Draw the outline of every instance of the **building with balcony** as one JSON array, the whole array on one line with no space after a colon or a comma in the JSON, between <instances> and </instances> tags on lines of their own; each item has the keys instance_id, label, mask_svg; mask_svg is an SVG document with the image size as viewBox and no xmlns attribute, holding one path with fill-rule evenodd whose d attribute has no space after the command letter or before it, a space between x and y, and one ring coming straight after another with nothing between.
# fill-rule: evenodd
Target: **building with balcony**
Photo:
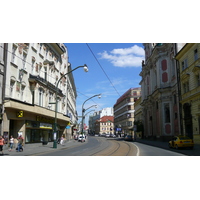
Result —
<instances>
[{"instance_id":1,"label":"building with balcony","mask_svg":"<svg viewBox=\"0 0 200 200\"><path fill-rule=\"evenodd\" d=\"M177 74L175 56L178 51L182 48L184 44L164 43L146 43L148 44L143 44L145 52L145 61L142 62L142 70L140 75L142 79L140 83L142 90L141 104L142 108L142 114L144 130L144 137L164 140L170 138L171 136L180 134L179 111L179 94L177 80L178 79Z\"/></svg>"},{"instance_id":2,"label":"building with balcony","mask_svg":"<svg viewBox=\"0 0 200 200\"><path fill-rule=\"evenodd\" d=\"M134 125L134 111L135 111L134 107L134 103L138 100L141 95L141 88L139 87L137 88L131 88L122 95L117 101L114 106L114 122L115 130L116 134L123 134L130 135L134 136L134 129L133 131Z\"/></svg>"},{"instance_id":3,"label":"building with balcony","mask_svg":"<svg viewBox=\"0 0 200 200\"><path fill-rule=\"evenodd\" d=\"M194 144L196 140L200 141L200 44L198 43L187 43L176 56L176 58L178 62L178 70L180 78L180 97L181 113L182 135L184 135L188 136L193 139L194 139Z\"/></svg>"},{"instance_id":4,"label":"building with balcony","mask_svg":"<svg viewBox=\"0 0 200 200\"><path fill-rule=\"evenodd\" d=\"M58 85L58 94L56 100L56 85L61 76L65 74L71 70L71 66L68 60L68 52L66 47L61 43L9 43L7 50L7 61L5 89L4 108L3 121L4 119L3 132L18 138L19 133L23 135L26 143L40 142L41 140L46 141L53 141L53 133L55 113L55 103L57 100L57 123L56 125L58 134L57 135L59 138L63 133L66 138L72 138L73 130L67 131L66 126L73 126L77 122L76 105L76 91L72 73L62 78Z\"/></svg>"}]
</instances>

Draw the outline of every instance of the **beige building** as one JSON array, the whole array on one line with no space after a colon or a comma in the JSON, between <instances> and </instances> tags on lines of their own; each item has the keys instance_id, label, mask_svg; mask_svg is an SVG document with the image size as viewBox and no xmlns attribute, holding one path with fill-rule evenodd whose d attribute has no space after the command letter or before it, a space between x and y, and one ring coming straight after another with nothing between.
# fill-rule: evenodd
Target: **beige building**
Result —
<instances>
[{"instance_id":1,"label":"beige building","mask_svg":"<svg viewBox=\"0 0 200 200\"><path fill-rule=\"evenodd\" d=\"M98 120L96 120L95 125L95 133L100 135L105 134L114 134L114 117L112 116L104 116L102 117Z\"/></svg>"},{"instance_id":2,"label":"beige building","mask_svg":"<svg viewBox=\"0 0 200 200\"><path fill-rule=\"evenodd\" d=\"M3 121L3 117L4 109L3 105L4 99L4 94L5 82L5 78L4 74L6 66L6 58L7 54L6 47L7 49L7 44L1 43L0 44L0 135L3 135L3 129L2 131L3 125L2 127Z\"/></svg>"},{"instance_id":3,"label":"beige building","mask_svg":"<svg viewBox=\"0 0 200 200\"><path fill-rule=\"evenodd\" d=\"M119 134L134 135L134 129L133 131L134 125L134 110L135 112L134 105L137 100L138 100L141 95L141 89L140 87L138 88L131 88L127 91L119 98L114 106L114 120L115 130L116 134Z\"/></svg>"},{"instance_id":4,"label":"beige building","mask_svg":"<svg viewBox=\"0 0 200 200\"><path fill-rule=\"evenodd\" d=\"M40 142L42 140L51 141L55 138L55 134L53 134L55 113L56 91L56 85L61 76L65 74L71 70L71 66L68 60L68 52L66 47L61 43L9 43L7 51L8 52L7 61L5 92L3 123L3 132L16 137L21 133L24 137L26 143ZM76 92L72 73L69 75L62 78L58 85L57 108L57 137L60 137L63 133L65 137L70 139L73 133L72 126L77 122L76 109ZM70 130L67 131L66 127L70 125Z\"/></svg>"},{"instance_id":5,"label":"beige building","mask_svg":"<svg viewBox=\"0 0 200 200\"><path fill-rule=\"evenodd\" d=\"M200 141L200 44L198 43L187 43L182 49L176 56L179 66L178 70L180 75L180 96L181 110L182 134L190 137L194 139L194 142L199 141Z\"/></svg>"}]
</instances>

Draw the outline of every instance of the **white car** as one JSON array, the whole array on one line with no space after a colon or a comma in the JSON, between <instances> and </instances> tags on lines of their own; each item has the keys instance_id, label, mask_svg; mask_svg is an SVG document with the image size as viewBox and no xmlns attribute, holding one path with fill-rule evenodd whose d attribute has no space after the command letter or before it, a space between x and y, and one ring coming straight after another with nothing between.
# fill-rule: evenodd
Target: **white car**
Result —
<instances>
[{"instance_id":1,"label":"white car","mask_svg":"<svg viewBox=\"0 0 200 200\"><path fill-rule=\"evenodd\" d=\"M82 134L78 136L78 142L85 142L86 140L86 139L85 135L82 135Z\"/></svg>"}]
</instances>

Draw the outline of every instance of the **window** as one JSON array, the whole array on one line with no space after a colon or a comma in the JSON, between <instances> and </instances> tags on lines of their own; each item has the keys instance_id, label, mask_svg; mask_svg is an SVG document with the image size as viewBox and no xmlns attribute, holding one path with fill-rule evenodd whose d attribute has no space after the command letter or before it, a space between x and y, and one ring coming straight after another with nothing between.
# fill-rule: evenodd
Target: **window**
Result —
<instances>
[{"instance_id":1,"label":"window","mask_svg":"<svg viewBox=\"0 0 200 200\"><path fill-rule=\"evenodd\" d=\"M44 92L42 88L40 88L39 91L39 106L43 106L43 98Z\"/></svg>"},{"instance_id":2,"label":"window","mask_svg":"<svg viewBox=\"0 0 200 200\"><path fill-rule=\"evenodd\" d=\"M24 95L25 85L22 85L21 88L21 99L23 102L24 98Z\"/></svg>"},{"instance_id":3,"label":"window","mask_svg":"<svg viewBox=\"0 0 200 200\"><path fill-rule=\"evenodd\" d=\"M12 98L14 94L13 93L14 90L13 90L15 82L16 81L11 80L10 83L10 97Z\"/></svg>"},{"instance_id":4,"label":"window","mask_svg":"<svg viewBox=\"0 0 200 200\"><path fill-rule=\"evenodd\" d=\"M182 60L182 71L188 67L188 62L186 58L183 62Z\"/></svg>"},{"instance_id":5,"label":"window","mask_svg":"<svg viewBox=\"0 0 200 200\"><path fill-rule=\"evenodd\" d=\"M197 87L200 86L200 74L198 74L197 76L196 74Z\"/></svg>"},{"instance_id":6,"label":"window","mask_svg":"<svg viewBox=\"0 0 200 200\"><path fill-rule=\"evenodd\" d=\"M27 55L26 53L23 53L23 61L22 59L23 65L23 69L25 69L25 67Z\"/></svg>"},{"instance_id":7,"label":"window","mask_svg":"<svg viewBox=\"0 0 200 200\"><path fill-rule=\"evenodd\" d=\"M170 123L170 109L169 104L165 104L164 106L165 118L165 123Z\"/></svg>"},{"instance_id":8,"label":"window","mask_svg":"<svg viewBox=\"0 0 200 200\"><path fill-rule=\"evenodd\" d=\"M47 82L47 67L44 67L44 76L45 76L44 78Z\"/></svg>"},{"instance_id":9,"label":"window","mask_svg":"<svg viewBox=\"0 0 200 200\"><path fill-rule=\"evenodd\" d=\"M194 60L196 61L198 58L198 50L196 48L194 51Z\"/></svg>"},{"instance_id":10,"label":"window","mask_svg":"<svg viewBox=\"0 0 200 200\"><path fill-rule=\"evenodd\" d=\"M16 53L15 55L16 51L17 48L14 44L12 50L12 55L11 62L13 62L14 64Z\"/></svg>"},{"instance_id":11,"label":"window","mask_svg":"<svg viewBox=\"0 0 200 200\"><path fill-rule=\"evenodd\" d=\"M189 90L189 82L185 82L183 85L183 93L187 93Z\"/></svg>"}]
</instances>

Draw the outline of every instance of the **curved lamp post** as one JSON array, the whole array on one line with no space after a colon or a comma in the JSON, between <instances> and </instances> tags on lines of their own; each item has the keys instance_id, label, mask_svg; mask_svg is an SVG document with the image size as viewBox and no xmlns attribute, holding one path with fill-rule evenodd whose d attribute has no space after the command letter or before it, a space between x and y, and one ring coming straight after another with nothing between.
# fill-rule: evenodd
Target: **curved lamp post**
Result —
<instances>
[{"instance_id":1,"label":"curved lamp post","mask_svg":"<svg viewBox=\"0 0 200 200\"><path fill-rule=\"evenodd\" d=\"M79 68L84 68L84 71L87 72L88 72L88 68L86 64L83 65L85 66L79 66L70 71L65 74L63 74L57 82L56 85L56 102L52 103L49 104L55 104L55 110L54 125L54 135L53 148L57 148L57 140L56 142L57 134L57 103L58 89L58 85L62 78L71 73L75 70ZM50 61L46 60L42 63L45 65L48 64L53 65L54 63L54 61Z\"/></svg>"},{"instance_id":2,"label":"curved lamp post","mask_svg":"<svg viewBox=\"0 0 200 200\"><path fill-rule=\"evenodd\" d=\"M85 108L84 110L84 105L86 102L87 101L97 96L99 97L97 98L101 98L101 94L96 94L98 95L95 95L91 97L84 101L84 103L82 105L82 129L81 134L83 134L83 130L84 120L84 113L86 110ZM92 106L91 105L91 107L92 107ZM88 109L89 109L89 108L88 107Z\"/></svg>"}]
</instances>

